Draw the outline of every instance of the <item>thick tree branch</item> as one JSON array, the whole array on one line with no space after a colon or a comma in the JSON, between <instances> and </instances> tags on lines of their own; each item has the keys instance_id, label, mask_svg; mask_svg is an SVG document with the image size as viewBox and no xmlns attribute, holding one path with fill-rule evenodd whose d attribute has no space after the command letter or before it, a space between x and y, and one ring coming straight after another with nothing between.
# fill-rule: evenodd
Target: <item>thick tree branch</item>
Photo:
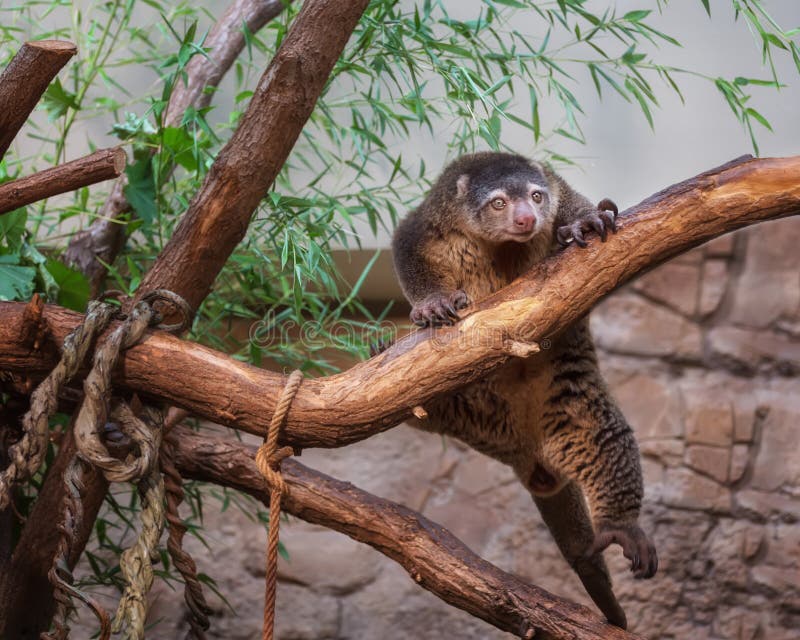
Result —
<instances>
[{"instance_id":1,"label":"thick tree branch","mask_svg":"<svg viewBox=\"0 0 800 640\"><path fill-rule=\"evenodd\" d=\"M87 156L12 181L0 184L0 215L25 205L56 195L73 191L77 189L119 176L125 167L126 157L124 150L118 147L109 149L99 150Z\"/></svg>"},{"instance_id":2,"label":"thick tree branch","mask_svg":"<svg viewBox=\"0 0 800 640\"><path fill-rule=\"evenodd\" d=\"M574 640L633 640L640 637L608 624L588 609L524 582L480 558L446 529L404 506L375 496L309 468L290 458L282 464L282 474L290 491L282 503L285 510L309 522L325 526L369 545L403 566L417 583L446 602L484 620L498 628L523 637L540 637L543 632L554 638ZM182 426L175 429L178 434L175 462L183 476L237 489L269 504L269 488L254 461L255 450L240 443L205 437Z\"/></svg>"},{"instance_id":3,"label":"thick tree branch","mask_svg":"<svg viewBox=\"0 0 800 640\"><path fill-rule=\"evenodd\" d=\"M60 535L59 529L55 524L62 516L62 503L63 475L76 450L70 429L66 437L62 439L61 455L57 456L49 470L43 486L27 518L26 527L15 548L8 568L0 576L0 637L35 640L44 628L48 627L54 608L51 585L47 576ZM94 467L84 479L87 483L103 489L89 492L83 498L84 513L93 515L87 526L76 529L73 551L70 561L71 568L76 564L91 534L94 519L102 504L108 484L100 471ZM30 530L31 523L40 523L35 531Z\"/></svg>"},{"instance_id":4,"label":"thick tree branch","mask_svg":"<svg viewBox=\"0 0 800 640\"><path fill-rule=\"evenodd\" d=\"M4 156L16 135L57 73L77 51L75 45L69 42L53 40L25 42L0 76L0 160Z\"/></svg>"},{"instance_id":5,"label":"thick tree branch","mask_svg":"<svg viewBox=\"0 0 800 640\"><path fill-rule=\"evenodd\" d=\"M246 231L252 213L274 179L311 113L334 65L369 0L307 0L259 84L248 108L237 129L212 166L203 187L193 201L167 246L139 289L140 295L149 287L164 287L182 295L195 308L201 303L226 260ZM104 495L102 486L95 482L86 492L93 497ZM97 513L86 511L83 529L90 529ZM48 587L37 600L50 602L51 593ZM111 250L118 249L119 238L111 241ZM40 624L48 625L48 620L40 619Z\"/></svg>"},{"instance_id":6,"label":"thick tree branch","mask_svg":"<svg viewBox=\"0 0 800 640\"><path fill-rule=\"evenodd\" d=\"M280 0L234 0L210 30L203 47L208 49L207 55L197 55L187 64L185 80L177 83L170 98L165 121L168 126L179 126L186 110L189 106L200 109L209 105L215 88L244 48L245 44L243 25L253 34L283 10L285 4ZM120 217L131 210L123 191L126 181L123 175L114 185L100 213L87 228L77 233L72 237L65 253L66 262L79 269L90 281L92 298L100 293L107 265L112 263L123 246L125 237L125 225L120 222Z\"/></svg>"},{"instance_id":7,"label":"thick tree branch","mask_svg":"<svg viewBox=\"0 0 800 640\"><path fill-rule=\"evenodd\" d=\"M432 340L427 332L416 332L377 357L331 377L305 380L294 401L283 434L283 442L297 447L335 447L358 441L394 425L410 415L411 408L486 375L512 357L520 343L539 342L553 336L590 310L600 299L635 276L677 254L722 234L753 223L800 213L800 156L780 159L743 159L666 189L619 216L620 231L605 243L593 241L587 249L569 248L479 304L471 314L455 326L438 330ZM263 436L286 377L244 364L212 350L165 335L154 334L125 353L116 375L118 383L138 392L158 396L201 417ZM44 372L54 365L54 358L31 352L18 344L25 304L6 303L0 307L0 368ZM44 313L57 345L80 320L81 315L49 305Z\"/></svg>"},{"instance_id":8,"label":"thick tree branch","mask_svg":"<svg viewBox=\"0 0 800 640\"><path fill-rule=\"evenodd\" d=\"M369 1L367 0L306 0L277 53L259 82L248 108L234 134L216 158L202 187L191 203L172 236L138 289L139 296L156 288L168 288L185 298L194 310L204 300L219 272L237 244L243 239L254 211L277 176L324 88L333 67Z\"/></svg>"}]
</instances>

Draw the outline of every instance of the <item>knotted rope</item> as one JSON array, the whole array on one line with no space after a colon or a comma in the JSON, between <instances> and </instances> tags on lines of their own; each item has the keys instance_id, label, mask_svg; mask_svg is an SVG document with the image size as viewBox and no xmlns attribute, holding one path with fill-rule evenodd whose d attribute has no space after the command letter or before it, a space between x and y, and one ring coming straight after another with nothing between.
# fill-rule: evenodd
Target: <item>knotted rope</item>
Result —
<instances>
[{"instance_id":1,"label":"knotted rope","mask_svg":"<svg viewBox=\"0 0 800 640\"><path fill-rule=\"evenodd\" d=\"M95 338L104 330L114 315L118 311L116 307L100 301L91 301L88 306L84 322L73 330L64 340L62 356L59 362L50 373L30 395L30 408L23 418L23 437L9 449L10 464L0 473L0 512L10 504L12 485L31 478L41 466L47 449L47 438L50 417L55 413L58 407L58 395L64 385L74 377L81 367Z\"/></svg>"},{"instance_id":2,"label":"knotted rope","mask_svg":"<svg viewBox=\"0 0 800 640\"><path fill-rule=\"evenodd\" d=\"M82 496L84 476L90 465L98 466L110 482L137 481L142 501L141 530L135 542L120 557L120 569L127 582L114 620L113 631L118 632L124 627L125 638L144 639L144 624L146 613L146 596L153 582L152 558L164 526L164 485L157 463L163 420L161 411L146 406L140 417L125 403L118 399L111 400L111 373L118 362L120 351L137 343L149 326L157 325L162 317L153 307L154 302L165 301L173 305L183 316L181 324L158 327L173 330L184 328L191 315L188 304L171 292L157 291L144 297L95 352L92 369L84 381L84 398L77 415L73 432L78 453L65 474L66 491L62 507L64 518L59 528L61 535L49 576L54 587L57 606L54 618L54 633L46 637L61 639L69 636L68 617L72 607L70 596L77 595L92 608L101 625L101 639L109 638L110 632L107 613L72 586L73 578L69 565L74 536L83 514ZM110 455L99 435L110 420L117 424L135 446L137 453L120 460ZM90 311L99 304L107 315L105 325L118 308L101 303L90 303ZM65 343L65 354L73 348Z\"/></svg>"},{"instance_id":3,"label":"knotted rope","mask_svg":"<svg viewBox=\"0 0 800 640\"><path fill-rule=\"evenodd\" d=\"M303 376L301 370L295 370L289 377L273 414L266 438L256 454L255 460L259 470L268 482L270 489L270 500L268 534L266 553L265 592L262 640L272 640L274 628L279 534L279 529L282 497L287 494L287 487L280 471L281 461L294 453L291 447L278 448L279 434L294 398L303 380Z\"/></svg>"}]
</instances>

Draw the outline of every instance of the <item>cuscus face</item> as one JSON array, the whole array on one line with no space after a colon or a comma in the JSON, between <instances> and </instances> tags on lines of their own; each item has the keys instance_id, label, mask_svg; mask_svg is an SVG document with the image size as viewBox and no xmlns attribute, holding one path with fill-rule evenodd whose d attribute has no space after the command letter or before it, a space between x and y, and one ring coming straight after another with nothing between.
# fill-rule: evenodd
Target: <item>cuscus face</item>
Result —
<instances>
[{"instance_id":1,"label":"cuscus face","mask_svg":"<svg viewBox=\"0 0 800 640\"><path fill-rule=\"evenodd\" d=\"M539 170L524 161L488 163L474 171L461 175L458 180L458 193L469 211L469 224L475 234L490 241L499 243L511 241L523 243L528 241L544 229L549 218L550 195L545 178Z\"/></svg>"}]
</instances>

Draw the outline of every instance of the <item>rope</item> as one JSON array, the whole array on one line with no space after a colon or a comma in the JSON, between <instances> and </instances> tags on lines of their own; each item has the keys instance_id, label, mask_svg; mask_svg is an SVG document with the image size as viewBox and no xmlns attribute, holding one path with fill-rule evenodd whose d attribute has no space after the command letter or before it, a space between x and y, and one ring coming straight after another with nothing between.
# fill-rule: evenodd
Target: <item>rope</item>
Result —
<instances>
[{"instance_id":1,"label":"rope","mask_svg":"<svg viewBox=\"0 0 800 640\"><path fill-rule=\"evenodd\" d=\"M23 418L23 436L9 451L10 463L0 474L0 512L9 506L12 486L33 476L40 467L47 449L47 436L50 418L58 409L58 395L64 385L75 376L81 367L94 340L106 327L118 309L106 303L92 300L88 306L86 315L82 324L75 328L64 340L62 355L59 362L45 379L32 393L30 399L30 408Z\"/></svg>"},{"instance_id":2,"label":"rope","mask_svg":"<svg viewBox=\"0 0 800 640\"><path fill-rule=\"evenodd\" d=\"M205 631L211 626L208 615L211 611L206 601L201 584L197 576L197 567L191 555L183 549L182 542L187 529L179 514L179 505L185 500L181 477L174 463L174 453L177 437L174 433L166 432L160 455L160 462L165 481L166 495L166 517L169 527L169 534L167 548L174 565L184 580L184 600L191 614L189 620L193 637L197 640L206 640Z\"/></svg>"},{"instance_id":3,"label":"rope","mask_svg":"<svg viewBox=\"0 0 800 640\"><path fill-rule=\"evenodd\" d=\"M92 368L84 381L84 397L76 418L73 433L78 452L64 473L65 494L62 506L63 520L59 527L60 537L48 577L54 588L57 603L53 634L45 637L60 640L69 637L68 617L72 609L71 596L77 596L91 607L100 622L102 640L110 636L107 613L93 601L72 586L73 578L69 562L75 535L83 516L82 498L84 487L83 477L91 464L98 467L110 482L137 481L142 500L141 529L136 541L120 558L121 571L127 582L113 624L113 632L119 632L125 623L125 638L143 639L146 613L146 596L153 582L152 560L164 525L164 483L157 465L157 457L162 435L163 413L147 406L140 419L124 401L111 399L111 374L117 363L121 351L139 342L147 328L161 322L162 315L151 306L158 301L171 303L183 317L181 324L164 326L170 330L182 328L189 322L188 304L173 293L158 290L146 296L95 351ZM78 360L78 364L67 370L76 372L86 355L91 341L83 339L76 345L70 336L96 335L105 327L117 308L107 303L91 302L83 326L77 328L65 341L62 362ZM138 452L120 460L110 455L99 436L109 419L118 424L121 431L129 437ZM57 390L49 385L45 401L57 406ZM47 415L44 419L44 438L47 427ZM47 379L54 378L55 369ZM98 324L95 315L103 321Z\"/></svg>"},{"instance_id":4,"label":"rope","mask_svg":"<svg viewBox=\"0 0 800 640\"><path fill-rule=\"evenodd\" d=\"M119 602L112 627L114 633L124 632L122 637L128 640L145 640L145 622L147 611L147 595L154 581L153 557L157 557L156 549L164 527L164 481L156 464L152 466L138 484L142 505L140 516L141 530L134 544L123 552L120 558L120 566L121 572L127 583Z\"/></svg>"},{"instance_id":5,"label":"rope","mask_svg":"<svg viewBox=\"0 0 800 640\"><path fill-rule=\"evenodd\" d=\"M142 478L153 465L157 455L158 447L153 441L151 432L124 403L117 403L112 411L113 421L118 423L123 431L136 445L139 455L128 455L125 460L119 460L109 454L100 436L102 427L109 421L109 398L112 390L111 373L117 364L121 350L129 348L140 340L149 326L158 322L159 317L149 303L142 301L135 306L131 313L108 337L94 354L93 367L84 381L84 398L75 422L74 436L80 457L100 468L110 482L124 482Z\"/></svg>"},{"instance_id":6,"label":"rope","mask_svg":"<svg viewBox=\"0 0 800 640\"><path fill-rule=\"evenodd\" d=\"M88 464L77 456L73 456L64 473L63 481L66 489L62 508L62 520L57 527L60 535L52 565L48 573L48 579L54 587L54 598L56 605L53 621L54 632L41 635L44 640L66 640L69 635L69 617L73 609L71 596L77 597L90 607L100 625L100 640L107 640L110 636L110 623L108 614L96 601L73 586L73 577L69 564L69 558L74 542L75 532L80 528L83 518L82 496L85 486L85 476L88 471Z\"/></svg>"},{"instance_id":7,"label":"rope","mask_svg":"<svg viewBox=\"0 0 800 640\"><path fill-rule=\"evenodd\" d=\"M281 461L293 453L292 447L278 448L278 437L293 400L303 380L302 372L296 369L289 377L272 417L264 442L258 450L255 459L258 468L269 484L270 492L269 525L266 552L265 593L262 635L262 640L272 640L274 629L274 614L276 594L279 530L281 500L288 490L280 471Z\"/></svg>"}]
</instances>

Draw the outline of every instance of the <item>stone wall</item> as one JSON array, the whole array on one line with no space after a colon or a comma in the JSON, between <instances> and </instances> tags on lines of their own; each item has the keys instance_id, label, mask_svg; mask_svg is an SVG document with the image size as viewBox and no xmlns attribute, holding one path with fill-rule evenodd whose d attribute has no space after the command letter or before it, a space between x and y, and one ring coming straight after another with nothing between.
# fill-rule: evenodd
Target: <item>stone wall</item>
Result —
<instances>
[{"instance_id":1,"label":"stone wall","mask_svg":"<svg viewBox=\"0 0 800 640\"><path fill-rule=\"evenodd\" d=\"M618 547L607 552L618 593L634 629L649 638L798 640L800 632L800 377L800 219L766 224L711 243L653 271L603 303L593 314L592 323L607 378L639 437L646 483L645 527L654 537L661 561L658 575L650 581L633 581ZM481 556L553 592L589 604L579 584L557 552L530 499L509 470L457 443L402 427L341 450L304 452L302 462L413 508L449 528ZM281 562L278 602L278 637L285 640L370 639L510 638L480 621L448 607L417 586L395 563L339 534L292 519L282 527L282 538L291 559ZM235 613L216 596L210 638L245 639L260 637L265 531L232 506L222 513L217 502L206 503L206 549L196 541L189 543L202 570L215 578ZM186 629L180 591L157 582L151 619L159 624L149 637L179 638Z\"/></svg>"}]
</instances>

